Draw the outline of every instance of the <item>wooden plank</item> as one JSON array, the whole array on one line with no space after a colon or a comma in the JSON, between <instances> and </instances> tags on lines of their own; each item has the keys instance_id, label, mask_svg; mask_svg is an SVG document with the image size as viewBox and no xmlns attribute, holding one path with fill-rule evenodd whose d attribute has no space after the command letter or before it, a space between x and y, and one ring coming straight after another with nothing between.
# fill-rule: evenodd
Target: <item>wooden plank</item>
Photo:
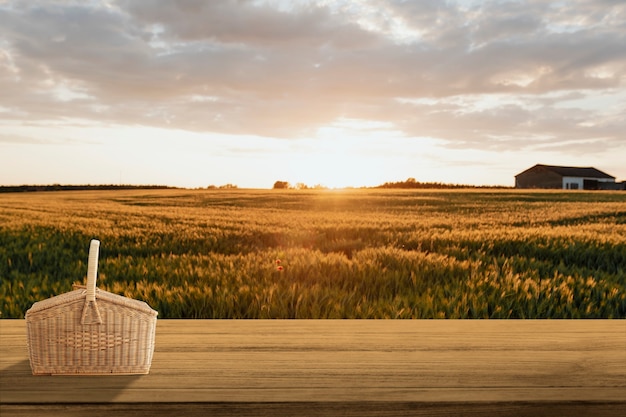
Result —
<instances>
[{"instance_id":1,"label":"wooden plank","mask_svg":"<svg viewBox=\"0 0 626 417\"><path fill-rule=\"evenodd\" d=\"M354 417L378 417L383 416L406 417L434 416L497 417L546 417L550 416L624 417L624 403L589 403L585 402L543 403L516 402L510 403L470 403L456 402L450 403L374 402L313 402L257 403L191 403L182 405L178 403L144 404L96 404L4 405L2 409L2 417L27 417L38 416L61 417L108 417L120 415L131 417L145 416L156 417L166 417L182 415L186 417L304 417L324 417L331 416Z\"/></svg>"},{"instance_id":2,"label":"wooden plank","mask_svg":"<svg viewBox=\"0 0 626 417\"><path fill-rule=\"evenodd\" d=\"M484 410L497 404L523 411L542 405L561 415L574 406L605 416L626 405L626 320L505 321L309 320L158 320L155 354L150 374L138 376L31 376L27 355L24 320L0 320L0 404L3 416L10 411L17 416L43 407L52 414L80 415L88 404L122 404L129 409L145 410L148 404L164 403L166 408L153 407L156 413L166 409L168 404L186 403L187 410L195 409L199 415L209 411L217 413L238 410L244 415L254 414L241 404L265 404L262 410L303 415L298 404L311 403L321 410L361 411L358 415L368 415L364 410L387 410L383 404L392 402L400 415L416 415L415 408L441 410L443 415L454 415L461 409ZM220 403L237 404L235 408L221 407ZM93 405L95 414L107 407Z\"/></svg>"}]
</instances>

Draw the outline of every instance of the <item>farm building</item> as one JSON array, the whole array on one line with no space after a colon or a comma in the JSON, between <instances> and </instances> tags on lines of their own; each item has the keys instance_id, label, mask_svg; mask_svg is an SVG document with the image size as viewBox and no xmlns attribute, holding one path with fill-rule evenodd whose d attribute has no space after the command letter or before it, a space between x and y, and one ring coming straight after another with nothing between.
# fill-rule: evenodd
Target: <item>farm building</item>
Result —
<instances>
[{"instance_id":1,"label":"farm building","mask_svg":"<svg viewBox=\"0 0 626 417\"><path fill-rule=\"evenodd\" d=\"M620 184L616 183L614 177L595 168L591 167L576 167L554 166L538 164L514 176L515 178L515 188L522 188L564 189L570 189L574 190L579 189L589 190L608 189L621 189Z\"/></svg>"}]
</instances>

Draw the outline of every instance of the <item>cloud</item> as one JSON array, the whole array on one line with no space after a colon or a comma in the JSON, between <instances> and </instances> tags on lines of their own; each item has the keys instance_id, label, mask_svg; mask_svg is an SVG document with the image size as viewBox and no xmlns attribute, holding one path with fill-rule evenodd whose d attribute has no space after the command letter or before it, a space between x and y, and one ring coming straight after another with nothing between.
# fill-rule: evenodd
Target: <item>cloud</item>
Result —
<instances>
[{"instance_id":1,"label":"cloud","mask_svg":"<svg viewBox=\"0 0 626 417\"><path fill-rule=\"evenodd\" d=\"M40 139L27 136L6 134L0 134L0 144L38 144L36 145L48 144L49 142L43 139Z\"/></svg>"},{"instance_id":2,"label":"cloud","mask_svg":"<svg viewBox=\"0 0 626 417\"><path fill-rule=\"evenodd\" d=\"M555 3L540 1L445 2L435 1L404 2L391 0L354 4L344 0L288 2L272 1L45 1L7 2L0 5L0 88L3 92L1 120L63 120L74 118L107 123L286 138L309 136L340 119L370 120L389 123L408 136L443 138L451 148L517 149L540 143L577 140L587 144L601 139L609 147L618 144L625 127L623 100L615 104L612 113L602 106L591 108L564 107L560 103L574 96L590 100L623 92L626 81L626 4L613 1L570 1ZM485 107L496 96L496 104Z\"/></svg>"},{"instance_id":3,"label":"cloud","mask_svg":"<svg viewBox=\"0 0 626 417\"><path fill-rule=\"evenodd\" d=\"M90 140L83 140L71 138L59 138L39 137L35 135L8 134L2 133L0 136L0 144L19 145L72 145L95 144L100 143Z\"/></svg>"}]
</instances>

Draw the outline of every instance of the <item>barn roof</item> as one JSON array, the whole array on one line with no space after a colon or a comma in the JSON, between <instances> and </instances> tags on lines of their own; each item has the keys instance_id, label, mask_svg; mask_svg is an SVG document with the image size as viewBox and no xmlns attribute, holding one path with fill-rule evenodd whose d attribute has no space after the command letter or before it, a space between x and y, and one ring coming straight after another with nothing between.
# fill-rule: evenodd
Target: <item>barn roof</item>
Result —
<instances>
[{"instance_id":1,"label":"barn roof","mask_svg":"<svg viewBox=\"0 0 626 417\"><path fill-rule=\"evenodd\" d=\"M534 169L539 168L543 168L553 172L561 176L566 177L576 177L595 178L614 179L616 178L593 167L576 167L556 166L538 164L530 168L515 176L516 177Z\"/></svg>"}]
</instances>

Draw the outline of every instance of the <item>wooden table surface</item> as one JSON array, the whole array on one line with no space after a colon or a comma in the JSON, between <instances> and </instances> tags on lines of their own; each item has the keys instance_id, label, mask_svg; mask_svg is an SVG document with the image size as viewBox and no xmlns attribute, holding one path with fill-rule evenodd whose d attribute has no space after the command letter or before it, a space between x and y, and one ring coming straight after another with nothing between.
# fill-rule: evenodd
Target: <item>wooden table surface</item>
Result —
<instances>
[{"instance_id":1,"label":"wooden table surface","mask_svg":"<svg viewBox=\"0 0 626 417\"><path fill-rule=\"evenodd\" d=\"M230 416L287 415L476 415L507 416L575 415L622 416L626 408L626 320L500 320L158 320L155 351L150 374L137 376L32 376L29 365L24 320L0 320L0 415L109 416L117 411L130 415L226 415Z\"/></svg>"}]
</instances>

